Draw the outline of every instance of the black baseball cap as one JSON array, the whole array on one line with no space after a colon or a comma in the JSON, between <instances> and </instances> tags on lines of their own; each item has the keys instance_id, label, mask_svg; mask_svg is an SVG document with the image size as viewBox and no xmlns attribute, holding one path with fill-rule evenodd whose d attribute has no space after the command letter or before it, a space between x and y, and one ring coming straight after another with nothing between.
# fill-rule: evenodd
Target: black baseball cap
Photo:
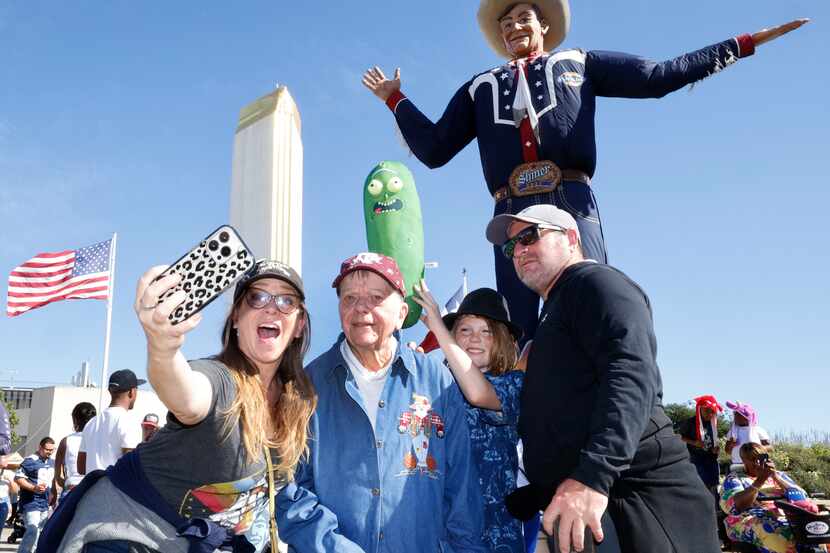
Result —
<instances>
[{"instance_id":1,"label":"black baseball cap","mask_svg":"<svg viewBox=\"0 0 830 553\"><path fill-rule=\"evenodd\" d=\"M124 369L113 372L109 379L108 388L110 392L118 392L127 391L140 385L146 383L146 380L137 378L134 372L128 369Z\"/></svg>"},{"instance_id":2,"label":"black baseball cap","mask_svg":"<svg viewBox=\"0 0 830 553\"><path fill-rule=\"evenodd\" d=\"M266 278L274 278L286 282L296 289L302 300L305 300L304 288L302 280L298 273L292 268L286 264L276 260L265 259L261 259L256 262L253 268L240 279L236 286L234 293L234 304L240 298L243 293L253 282Z\"/></svg>"}]
</instances>

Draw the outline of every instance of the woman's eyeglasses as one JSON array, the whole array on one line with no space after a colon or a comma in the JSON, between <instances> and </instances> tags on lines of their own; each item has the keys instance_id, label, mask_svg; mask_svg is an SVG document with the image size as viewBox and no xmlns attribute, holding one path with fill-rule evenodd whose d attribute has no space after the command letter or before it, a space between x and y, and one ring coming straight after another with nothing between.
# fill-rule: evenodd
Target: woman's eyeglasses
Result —
<instances>
[{"instance_id":1,"label":"woman's eyeglasses","mask_svg":"<svg viewBox=\"0 0 830 553\"><path fill-rule=\"evenodd\" d=\"M512 259L514 255L516 244L521 244L525 246L529 246L536 243L541 238L543 230L550 230L564 233L566 230L558 227L547 227L538 225L534 225L526 228L521 231L502 245L501 248L503 253L508 259Z\"/></svg>"},{"instance_id":2,"label":"woman's eyeglasses","mask_svg":"<svg viewBox=\"0 0 830 553\"><path fill-rule=\"evenodd\" d=\"M250 288L245 295L246 304L254 309L263 309L272 301L280 312L286 315L293 313L301 304L301 298L294 294L279 294L273 295L263 290L256 288Z\"/></svg>"}]
</instances>

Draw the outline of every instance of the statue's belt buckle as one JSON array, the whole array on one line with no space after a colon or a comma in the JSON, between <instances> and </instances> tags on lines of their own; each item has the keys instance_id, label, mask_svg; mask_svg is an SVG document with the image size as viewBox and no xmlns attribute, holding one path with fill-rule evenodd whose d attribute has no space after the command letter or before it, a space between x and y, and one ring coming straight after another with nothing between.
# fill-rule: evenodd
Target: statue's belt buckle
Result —
<instances>
[{"instance_id":1,"label":"statue's belt buckle","mask_svg":"<svg viewBox=\"0 0 830 553\"><path fill-rule=\"evenodd\" d=\"M550 161L538 161L519 165L513 170L509 179L509 185L511 192L511 196L520 197L536 194L549 192L553 192L562 180L562 171L557 165Z\"/></svg>"}]
</instances>

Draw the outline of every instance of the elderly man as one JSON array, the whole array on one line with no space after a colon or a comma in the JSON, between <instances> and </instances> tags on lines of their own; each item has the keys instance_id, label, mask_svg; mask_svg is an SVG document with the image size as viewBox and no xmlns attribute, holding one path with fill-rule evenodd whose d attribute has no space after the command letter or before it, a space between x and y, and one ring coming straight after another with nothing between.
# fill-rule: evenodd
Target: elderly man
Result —
<instances>
[{"instance_id":1,"label":"elderly man","mask_svg":"<svg viewBox=\"0 0 830 553\"><path fill-rule=\"evenodd\" d=\"M663 409L661 376L656 361L656 343L649 300L640 287L615 267L583 259L578 225L571 215L551 205L535 205L513 215L503 214L492 219L487 228L487 239L502 248L504 255L512 261L521 281L544 299L538 330L529 353L518 428L524 445L524 466L543 513L543 528L552 534L555 521L560 551L567 553L571 544L581 552L586 524L599 542L603 537L600 521L606 508L617 530L621 552L715 553L719 551L714 506Z\"/></svg>"},{"instance_id":2,"label":"elderly man","mask_svg":"<svg viewBox=\"0 0 830 553\"><path fill-rule=\"evenodd\" d=\"M278 496L278 525L281 539L297 552L421 553L425 551L483 552L483 507L474 463L471 458L464 401L446 366L400 345L395 336L408 312L403 278L394 259L373 253L362 253L344 261L333 284L339 299L339 313L343 334L332 348L306 367L320 398L310 426L309 456L297 471L296 482L289 483Z\"/></svg>"},{"instance_id":3,"label":"elderly man","mask_svg":"<svg viewBox=\"0 0 830 553\"><path fill-rule=\"evenodd\" d=\"M597 96L635 98L658 98L715 73L754 52L755 47L802 25L806 20L795 21L771 30L732 38L660 64L622 53L573 49L549 52L564 40L571 20L568 0L535 0L531 3L517 3L511 0L480 0L478 23L491 48L508 62L473 76L456 92L438 123L431 122L401 91L400 69L388 80L378 66L365 72L362 82L393 111L398 126L411 151L431 169L445 164L477 137L484 177L495 204L495 214L515 213L533 204L553 204L569 212L577 220L586 257L606 262L606 253L599 212L590 184L596 165L594 117ZM513 321L521 326L526 338L534 336L540 298L521 284L510 264L496 251L495 263L497 288L509 301Z\"/></svg>"}]
</instances>

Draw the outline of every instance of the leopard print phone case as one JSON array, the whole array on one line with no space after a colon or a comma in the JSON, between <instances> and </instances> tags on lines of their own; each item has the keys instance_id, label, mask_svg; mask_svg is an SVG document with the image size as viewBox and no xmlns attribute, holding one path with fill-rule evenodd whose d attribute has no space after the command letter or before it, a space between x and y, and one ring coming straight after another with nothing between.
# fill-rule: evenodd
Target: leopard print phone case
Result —
<instances>
[{"instance_id":1,"label":"leopard print phone case","mask_svg":"<svg viewBox=\"0 0 830 553\"><path fill-rule=\"evenodd\" d=\"M227 289L255 265L255 257L233 227L226 225L220 227L210 234L189 252L180 258L161 274L158 279L175 272L183 277L178 285L165 292L159 299L160 304L179 290L184 290L187 294L185 300L170 314L169 319L173 325L179 324L200 311Z\"/></svg>"}]
</instances>

